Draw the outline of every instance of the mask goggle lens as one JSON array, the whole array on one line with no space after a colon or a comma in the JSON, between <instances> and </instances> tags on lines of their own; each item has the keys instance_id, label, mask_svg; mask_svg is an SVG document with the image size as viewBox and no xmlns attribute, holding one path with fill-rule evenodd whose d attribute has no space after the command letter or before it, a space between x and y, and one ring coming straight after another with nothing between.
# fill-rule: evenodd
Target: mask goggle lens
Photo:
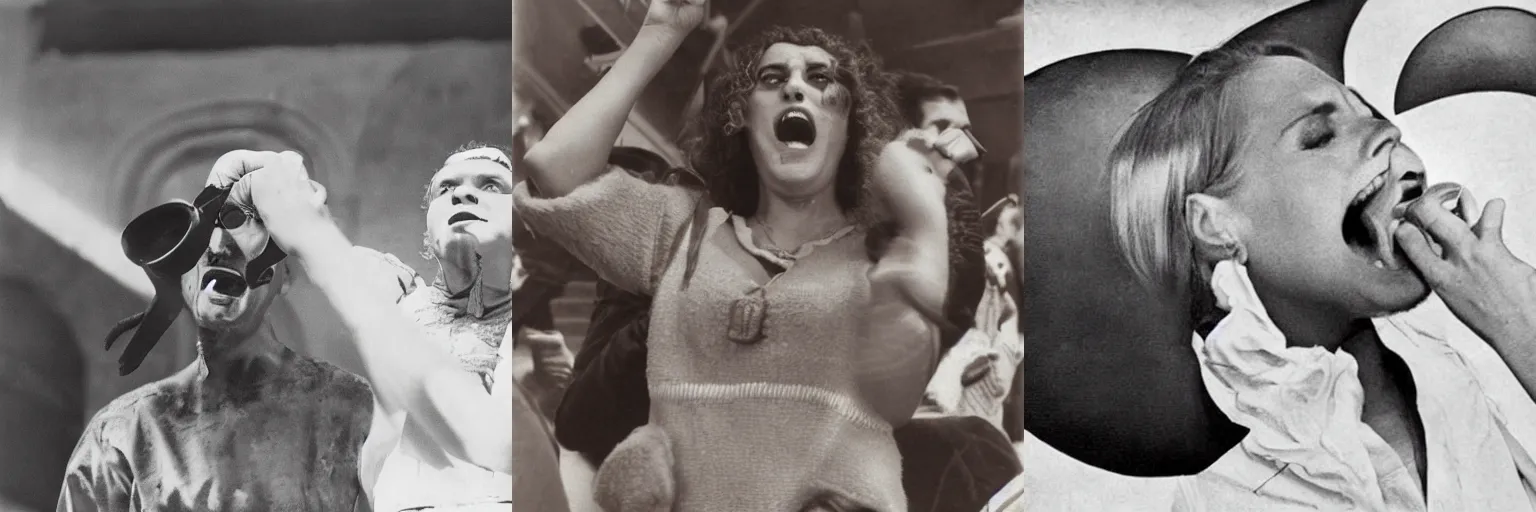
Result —
<instances>
[{"instance_id":1,"label":"mask goggle lens","mask_svg":"<svg viewBox=\"0 0 1536 512\"><path fill-rule=\"evenodd\" d=\"M224 229L236 229L242 226L250 220L250 216L243 210L238 207L231 205L227 205L221 209L217 219L217 226Z\"/></svg>"}]
</instances>

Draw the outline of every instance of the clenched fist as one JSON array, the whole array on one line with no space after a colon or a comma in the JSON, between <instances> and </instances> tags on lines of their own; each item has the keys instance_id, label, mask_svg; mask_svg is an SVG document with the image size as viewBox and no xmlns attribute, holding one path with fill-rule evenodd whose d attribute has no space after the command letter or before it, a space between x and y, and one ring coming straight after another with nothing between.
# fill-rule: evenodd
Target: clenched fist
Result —
<instances>
[{"instance_id":1,"label":"clenched fist","mask_svg":"<svg viewBox=\"0 0 1536 512\"><path fill-rule=\"evenodd\" d=\"M643 26L661 28L677 36L685 36L700 25L707 13L707 0L651 0Z\"/></svg>"}]
</instances>

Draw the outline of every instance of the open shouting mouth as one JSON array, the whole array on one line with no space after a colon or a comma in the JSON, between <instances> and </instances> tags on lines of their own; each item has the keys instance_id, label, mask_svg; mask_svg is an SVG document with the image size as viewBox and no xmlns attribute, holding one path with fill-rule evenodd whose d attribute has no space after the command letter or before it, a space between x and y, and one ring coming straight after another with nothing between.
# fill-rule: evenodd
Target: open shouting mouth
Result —
<instances>
[{"instance_id":1,"label":"open shouting mouth","mask_svg":"<svg viewBox=\"0 0 1536 512\"><path fill-rule=\"evenodd\" d=\"M1404 216L1405 206L1425 195L1424 174L1416 169L1395 173L1390 162L1388 168L1382 171L1356 193L1346 209L1341 229L1346 243L1372 261L1372 265L1378 268L1396 270L1404 268L1407 259L1395 242L1393 232L1398 220Z\"/></svg>"},{"instance_id":2,"label":"open shouting mouth","mask_svg":"<svg viewBox=\"0 0 1536 512\"><path fill-rule=\"evenodd\" d=\"M462 222L485 222L485 219L468 212L460 212L453 215L448 219L448 223L450 226L458 224Z\"/></svg>"},{"instance_id":3,"label":"open shouting mouth","mask_svg":"<svg viewBox=\"0 0 1536 512\"><path fill-rule=\"evenodd\" d=\"M248 285L242 274L234 270L220 267L213 267L204 272L201 282L201 290L208 295L210 300L218 304L227 304L245 294L248 290Z\"/></svg>"},{"instance_id":4,"label":"open shouting mouth","mask_svg":"<svg viewBox=\"0 0 1536 512\"><path fill-rule=\"evenodd\" d=\"M808 109L796 106L785 110L776 120L774 126L774 132L776 137L780 142L793 149L803 149L808 148L816 141L817 129Z\"/></svg>"}]
</instances>

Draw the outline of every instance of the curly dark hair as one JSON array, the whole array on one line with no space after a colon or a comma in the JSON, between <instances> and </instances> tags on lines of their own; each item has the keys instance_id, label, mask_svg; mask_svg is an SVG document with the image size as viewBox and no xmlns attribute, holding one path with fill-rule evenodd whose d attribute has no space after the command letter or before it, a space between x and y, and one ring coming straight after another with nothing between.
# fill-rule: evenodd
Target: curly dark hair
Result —
<instances>
[{"instance_id":1,"label":"curly dark hair","mask_svg":"<svg viewBox=\"0 0 1536 512\"><path fill-rule=\"evenodd\" d=\"M758 173L745 130L747 99L757 85L756 64L767 48L777 43L819 47L833 56L834 79L849 90L852 98L848 128L849 145L842 156L835 183L835 199L846 213L863 205L866 176L884 145L895 137L899 117L891 99L889 78L882 72L879 58L864 44L856 45L814 27L773 27L731 51L732 57L706 83L703 107L684 144L691 156L691 165L707 183L710 196L718 206L733 214L751 216L757 212L759 196Z\"/></svg>"}]
</instances>

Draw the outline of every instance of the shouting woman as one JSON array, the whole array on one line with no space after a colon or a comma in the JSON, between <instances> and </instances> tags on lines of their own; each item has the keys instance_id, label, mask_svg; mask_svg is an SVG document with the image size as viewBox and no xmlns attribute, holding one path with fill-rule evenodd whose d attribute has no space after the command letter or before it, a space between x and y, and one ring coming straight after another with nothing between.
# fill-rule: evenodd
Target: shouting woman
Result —
<instances>
[{"instance_id":1,"label":"shouting woman","mask_svg":"<svg viewBox=\"0 0 1536 512\"><path fill-rule=\"evenodd\" d=\"M607 153L642 91L705 14L703 0L652 1L644 27L610 71L523 158L530 180L513 194L520 215L541 235L558 242L614 286L653 297L647 356L651 420L618 446L599 469L597 499L608 510L906 510L893 427L910 419L937 360L949 274L949 235L943 197L950 169L922 136L910 133L892 143L894 111L874 57L816 29L770 30L712 85L690 164L708 181L707 190L647 182L626 172L609 172Z\"/></svg>"}]
</instances>

